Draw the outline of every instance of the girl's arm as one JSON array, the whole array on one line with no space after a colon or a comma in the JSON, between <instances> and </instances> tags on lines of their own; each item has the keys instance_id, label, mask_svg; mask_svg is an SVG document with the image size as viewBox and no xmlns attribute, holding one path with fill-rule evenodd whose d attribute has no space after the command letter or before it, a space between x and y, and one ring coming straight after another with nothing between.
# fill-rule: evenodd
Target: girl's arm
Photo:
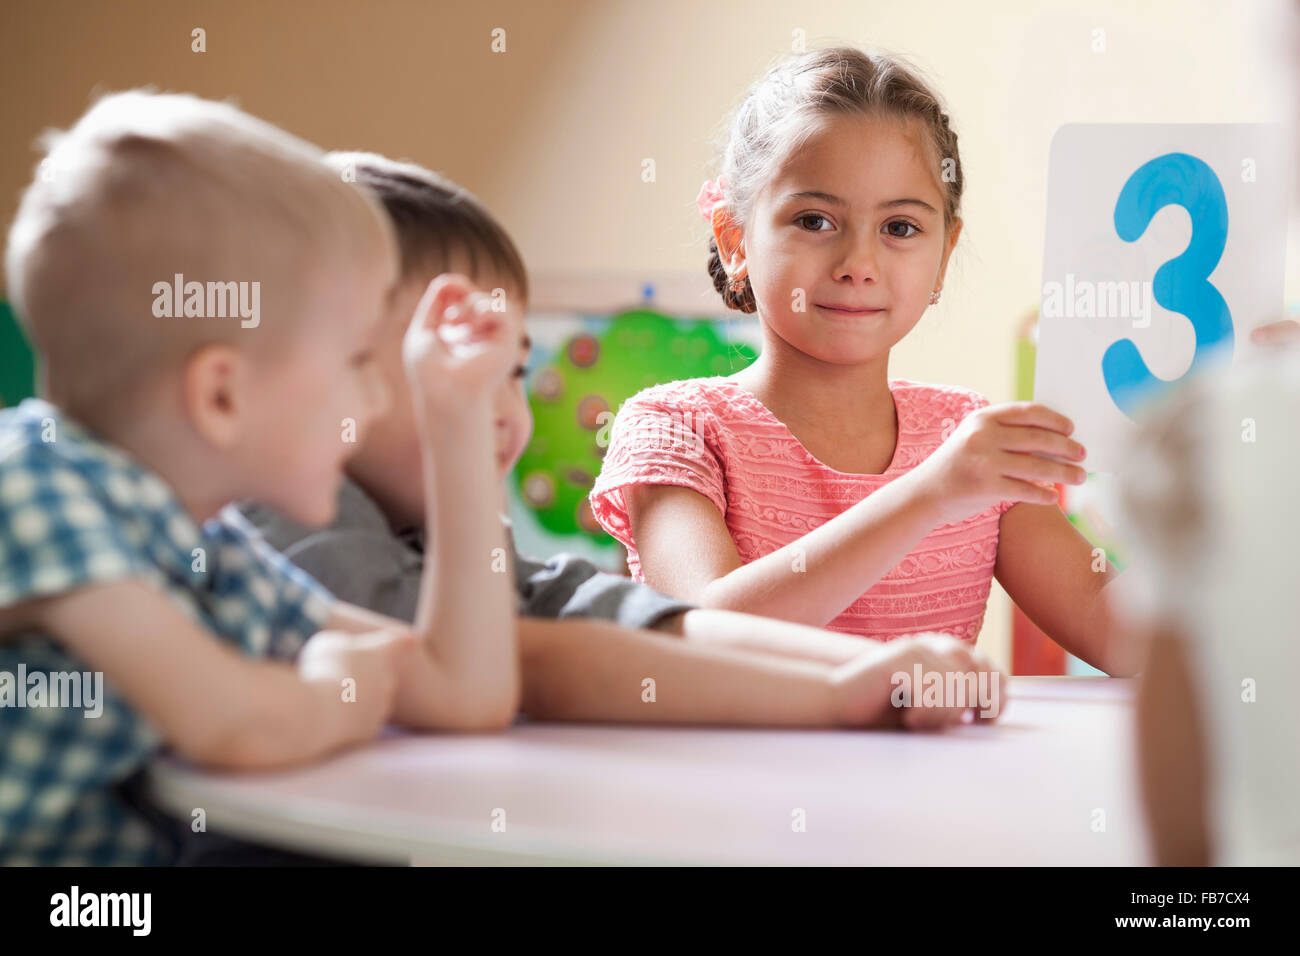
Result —
<instances>
[{"instance_id":1,"label":"girl's arm","mask_svg":"<svg viewBox=\"0 0 1300 956\"><path fill-rule=\"evenodd\" d=\"M519 622L520 649L524 664L523 710L535 719L818 727L930 727L959 722L975 701L944 701L940 706L924 706L918 697L912 708L895 708L891 702L895 673L911 674L917 664L926 672L993 673L997 670L981 653L949 636L929 635L883 643L863 642L858 656L837 668L809 661L678 640L593 619L559 620L522 618Z\"/></svg>"},{"instance_id":2,"label":"girl's arm","mask_svg":"<svg viewBox=\"0 0 1300 956\"><path fill-rule=\"evenodd\" d=\"M535 719L821 727L935 726L960 720L962 708L943 707L899 715L889 704L893 673L910 673L917 662L927 670L977 673L996 670L984 654L946 635L927 635L881 643L732 612L696 609L664 619L653 631L631 629L601 619L516 619L523 674L522 710ZM499 730L499 721L471 723L462 716L473 711L473 699L423 654L408 655L399 673L394 715L396 723L419 729ZM339 603L329 622L330 628L359 634L399 630L400 622L360 607ZM646 678L654 680L654 701L645 700Z\"/></svg>"},{"instance_id":3,"label":"girl's arm","mask_svg":"<svg viewBox=\"0 0 1300 956\"><path fill-rule=\"evenodd\" d=\"M890 483L830 521L788 545L747 564L742 562L723 518L706 496L685 488L663 485L633 485L623 490L646 582L657 590L704 607L726 609L820 627L832 620L900 561L939 522L936 508L903 479Z\"/></svg>"},{"instance_id":4,"label":"girl's arm","mask_svg":"<svg viewBox=\"0 0 1300 956\"><path fill-rule=\"evenodd\" d=\"M880 644L870 639L826 630L771 618L718 609L696 608L663 619L654 625L654 630L678 635L689 641L741 651L762 653L783 657L816 661L833 665L847 663Z\"/></svg>"},{"instance_id":5,"label":"girl's arm","mask_svg":"<svg viewBox=\"0 0 1300 956\"><path fill-rule=\"evenodd\" d=\"M1095 554L1093 545L1076 529L1057 506L1020 503L1007 510L1001 518L995 576L1014 601L1038 627L1070 653L1113 676L1133 676L1141 668L1143 651L1136 641L1125 638L1113 625L1104 592L1105 585L1117 576L1103 553Z\"/></svg>"},{"instance_id":6,"label":"girl's arm","mask_svg":"<svg viewBox=\"0 0 1300 956\"><path fill-rule=\"evenodd\" d=\"M1068 419L1038 404L1023 402L982 408L966 417L953 435L923 463L797 540L748 564L742 563L722 516L704 494L671 485L626 485L622 490L646 582L656 589L702 606L735 610L817 626L826 625L902 560L928 532L943 524L958 521L1005 500L1041 502L1055 501L1055 492L1042 486L1049 482L1082 483L1084 470L1064 461L1082 461L1084 449L1067 437L1073 426Z\"/></svg>"},{"instance_id":7,"label":"girl's arm","mask_svg":"<svg viewBox=\"0 0 1300 956\"><path fill-rule=\"evenodd\" d=\"M818 663L735 653L696 645L592 619L562 621L521 617L518 624L524 677L522 709L533 719L594 720L658 723L764 724L790 726L831 726L834 722L829 667Z\"/></svg>"}]
</instances>

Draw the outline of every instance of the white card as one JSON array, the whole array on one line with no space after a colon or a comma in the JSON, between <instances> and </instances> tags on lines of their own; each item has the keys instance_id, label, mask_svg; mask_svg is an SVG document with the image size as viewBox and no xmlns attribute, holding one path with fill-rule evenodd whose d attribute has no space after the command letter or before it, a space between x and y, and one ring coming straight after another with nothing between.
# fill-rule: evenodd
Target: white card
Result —
<instances>
[{"instance_id":1,"label":"white card","mask_svg":"<svg viewBox=\"0 0 1300 956\"><path fill-rule=\"evenodd\" d=\"M1056 131L1050 150L1046 236L1035 377L1035 400L1059 411L1075 423L1074 437L1089 450L1085 467L1098 472L1115 471L1144 404L1205 369L1240 359L1250 351L1249 334L1255 326L1283 317L1288 190L1291 174L1283 130L1276 125L1068 124Z\"/></svg>"}]
</instances>

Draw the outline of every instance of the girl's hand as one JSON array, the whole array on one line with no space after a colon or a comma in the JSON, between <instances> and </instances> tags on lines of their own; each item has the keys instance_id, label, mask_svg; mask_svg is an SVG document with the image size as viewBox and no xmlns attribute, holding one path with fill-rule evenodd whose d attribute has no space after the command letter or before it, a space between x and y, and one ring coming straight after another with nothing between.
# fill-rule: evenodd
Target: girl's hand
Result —
<instances>
[{"instance_id":1,"label":"girl's hand","mask_svg":"<svg viewBox=\"0 0 1300 956\"><path fill-rule=\"evenodd\" d=\"M444 407L452 407L469 399L489 399L513 369L518 357L519 345L512 337L512 329L505 313L492 311L492 298L476 289L467 277L455 274L442 274L432 280L418 305L403 342L403 359L408 378L416 395L432 400Z\"/></svg>"},{"instance_id":2,"label":"girl's hand","mask_svg":"<svg viewBox=\"0 0 1300 956\"><path fill-rule=\"evenodd\" d=\"M1300 322L1289 319L1282 319L1253 329L1251 333L1251 340L1254 344L1267 347L1300 347Z\"/></svg>"},{"instance_id":3,"label":"girl's hand","mask_svg":"<svg viewBox=\"0 0 1300 956\"><path fill-rule=\"evenodd\" d=\"M333 737L340 744L358 743L372 738L391 716L396 698L399 672L409 665L410 655L418 652L414 634L408 630L389 630L357 635L336 631L322 631L315 634L303 646L296 661L299 677L320 690L325 719L331 721L335 730Z\"/></svg>"},{"instance_id":4,"label":"girl's hand","mask_svg":"<svg viewBox=\"0 0 1300 956\"><path fill-rule=\"evenodd\" d=\"M895 639L835 668L831 675L834 718L841 727L900 726L909 729L934 728L964 722L966 712L973 709L977 719L996 719L1006 695L1006 678L981 651L946 634L922 634ZM929 674L936 674L947 692L949 673L974 676L973 698L941 701L937 706L926 706L924 686L915 686L917 664L924 682ZM908 689L903 706L894 706L895 687ZM951 682L960 693L972 689L969 677Z\"/></svg>"},{"instance_id":5,"label":"girl's hand","mask_svg":"<svg viewBox=\"0 0 1300 956\"><path fill-rule=\"evenodd\" d=\"M1004 500L1042 504L1058 503L1054 483L1083 484L1087 472L1079 465L1086 455L1083 446L1067 437L1074 428L1070 420L1042 405L1030 402L1016 402L982 408L966 417L947 440L903 480L912 481L936 511L939 524L952 523L978 513Z\"/></svg>"}]
</instances>

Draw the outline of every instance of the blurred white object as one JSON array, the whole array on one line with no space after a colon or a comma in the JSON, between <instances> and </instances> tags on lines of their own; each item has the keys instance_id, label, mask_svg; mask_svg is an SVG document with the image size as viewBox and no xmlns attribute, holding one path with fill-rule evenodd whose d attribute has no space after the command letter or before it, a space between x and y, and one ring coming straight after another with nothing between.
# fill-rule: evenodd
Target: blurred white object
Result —
<instances>
[{"instance_id":1,"label":"blurred white object","mask_svg":"<svg viewBox=\"0 0 1300 956\"><path fill-rule=\"evenodd\" d=\"M1186 637L1195 695L1206 737L1208 827L1216 865L1300 865L1300 590L1300 483L1300 351L1238 365L1226 375L1207 377L1180 392L1143 424L1120 482L1134 565L1116 583L1130 613L1170 625Z\"/></svg>"}]
</instances>

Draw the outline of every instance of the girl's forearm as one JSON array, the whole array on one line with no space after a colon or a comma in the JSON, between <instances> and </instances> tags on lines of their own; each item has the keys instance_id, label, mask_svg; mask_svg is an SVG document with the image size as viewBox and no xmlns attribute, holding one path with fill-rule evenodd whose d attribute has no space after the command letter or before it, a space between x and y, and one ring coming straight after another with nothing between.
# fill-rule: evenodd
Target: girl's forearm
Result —
<instances>
[{"instance_id":1,"label":"girl's forearm","mask_svg":"<svg viewBox=\"0 0 1300 956\"><path fill-rule=\"evenodd\" d=\"M868 639L740 612L699 607L667 620L663 627L656 626L655 630L665 630L697 643L838 665L845 663L880 645Z\"/></svg>"},{"instance_id":2,"label":"girl's forearm","mask_svg":"<svg viewBox=\"0 0 1300 956\"><path fill-rule=\"evenodd\" d=\"M940 522L935 504L920 490L920 485L904 476L888 484L834 518L790 544L738 568L709 584L699 603L708 607L734 610L819 627L834 619L901 561Z\"/></svg>"},{"instance_id":3,"label":"girl's forearm","mask_svg":"<svg viewBox=\"0 0 1300 956\"><path fill-rule=\"evenodd\" d=\"M1112 573L1093 597L1080 620L1072 629L1068 639L1058 640L1066 650L1113 677L1133 677L1142 669L1146 655L1146 648L1133 631L1120 627L1111 605L1108 590L1119 575Z\"/></svg>"},{"instance_id":4,"label":"girl's forearm","mask_svg":"<svg viewBox=\"0 0 1300 956\"><path fill-rule=\"evenodd\" d=\"M523 661L523 710L536 719L820 727L834 726L829 668L816 662L792 660L761 654L743 654L595 620L542 620L525 618L520 621L520 648Z\"/></svg>"},{"instance_id":5,"label":"girl's forearm","mask_svg":"<svg viewBox=\"0 0 1300 956\"><path fill-rule=\"evenodd\" d=\"M1039 582L1031 589L1019 588L1011 596L1037 626L1068 653L1113 677L1128 677L1136 675L1143 664L1145 649L1137 645L1118 627L1110 605L1109 588L1119 575L1109 564L1104 571L1091 571L1091 565L1084 564L1081 555L1057 569L1057 573Z\"/></svg>"},{"instance_id":6,"label":"girl's forearm","mask_svg":"<svg viewBox=\"0 0 1300 956\"><path fill-rule=\"evenodd\" d=\"M422 440L426 514L426 548L421 590L413 628L440 667L471 698L480 701L486 710L513 713L517 710L520 679L514 629L514 605L503 526L494 507L472 505L497 484L492 413L489 401L468 396L462 406L452 410L428 407L418 419Z\"/></svg>"}]
</instances>

